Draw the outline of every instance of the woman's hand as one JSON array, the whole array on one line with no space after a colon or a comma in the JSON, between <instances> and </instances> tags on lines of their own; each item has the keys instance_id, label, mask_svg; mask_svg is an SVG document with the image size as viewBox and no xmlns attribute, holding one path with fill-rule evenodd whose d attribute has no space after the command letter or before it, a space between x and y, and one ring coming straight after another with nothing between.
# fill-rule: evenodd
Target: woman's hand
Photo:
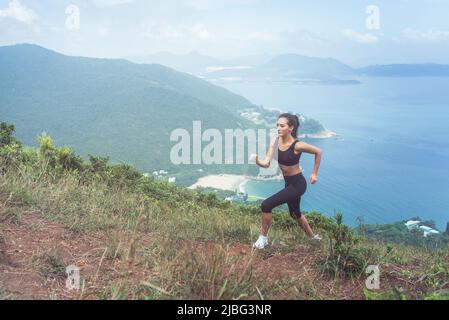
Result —
<instances>
[{"instance_id":1,"label":"woman's hand","mask_svg":"<svg viewBox=\"0 0 449 320\"><path fill-rule=\"evenodd\" d=\"M315 184L317 181L317 175L313 173L312 173L310 177L310 182L311 184Z\"/></svg>"}]
</instances>

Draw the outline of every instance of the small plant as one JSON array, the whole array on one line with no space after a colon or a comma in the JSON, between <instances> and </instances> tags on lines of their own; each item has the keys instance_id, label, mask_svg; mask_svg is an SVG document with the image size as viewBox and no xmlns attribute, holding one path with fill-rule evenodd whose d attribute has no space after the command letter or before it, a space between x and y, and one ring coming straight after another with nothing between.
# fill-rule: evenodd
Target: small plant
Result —
<instances>
[{"instance_id":1,"label":"small plant","mask_svg":"<svg viewBox=\"0 0 449 320\"><path fill-rule=\"evenodd\" d=\"M349 227L343 224L343 215L339 212L335 217L335 223L325 225L328 230L329 242L328 253L324 260L320 258L319 264L323 271L336 278L342 276L342 277L359 276L364 272L365 268L368 264L365 257L371 253L367 251L367 248L356 246L359 244L360 240Z\"/></svg>"},{"instance_id":2,"label":"small plant","mask_svg":"<svg viewBox=\"0 0 449 320\"><path fill-rule=\"evenodd\" d=\"M244 242L248 242L251 240L250 237L250 227L246 225L232 224L223 230L223 232L224 236L230 238L231 240L235 240Z\"/></svg>"},{"instance_id":3,"label":"small plant","mask_svg":"<svg viewBox=\"0 0 449 320\"><path fill-rule=\"evenodd\" d=\"M7 220L16 225L19 225L21 221L22 217L22 215L20 209L15 207L11 207L5 209L2 214L2 220L5 221Z\"/></svg>"},{"instance_id":4,"label":"small plant","mask_svg":"<svg viewBox=\"0 0 449 320\"><path fill-rule=\"evenodd\" d=\"M67 275L66 274L66 265L63 260L58 250L53 250L35 255L32 258L32 264L38 269L42 276L48 278L65 279Z\"/></svg>"},{"instance_id":5,"label":"small plant","mask_svg":"<svg viewBox=\"0 0 449 320\"><path fill-rule=\"evenodd\" d=\"M364 288L364 295L367 301L368 300L407 300L407 298L402 288L396 288L396 287L388 291L382 293L378 293L373 291L367 290L369 289Z\"/></svg>"},{"instance_id":6,"label":"small plant","mask_svg":"<svg viewBox=\"0 0 449 320\"><path fill-rule=\"evenodd\" d=\"M1 282L0 284L0 300L16 300L16 298L11 294L10 294L3 288Z\"/></svg>"},{"instance_id":7,"label":"small plant","mask_svg":"<svg viewBox=\"0 0 449 320\"><path fill-rule=\"evenodd\" d=\"M124 290L123 285L120 283L110 283L107 287L100 292L99 297L100 300L125 300L126 298L126 294Z\"/></svg>"},{"instance_id":8,"label":"small plant","mask_svg":"<svg viewBox=\"0 0 449 320\"><path fill-rule=\"evenodd\" d=\"M445 290L440 290L427 294L424 296L424 300L449 300L449 290L447 289Z\"/></svg>"},{"instance_id":9,"label":"small plant","mask_svg":"<svg viewBox=\"0 0 449 320\"><path fill-rule=\"evenodd\" d=\"M15 127L13 124L9 124L5 122L1 122L0 125L0 148L11 144L20 144L18 140L17 139L13 137L13 132L15 131Z\"/></svg>"},{"instance_id":10,"label":"small plant","mask_svg":"<svg viewBox=\"0 0 449 320\"><path fill-rule=\"evenodd\" d=\"M63 169L61 170L82 170L83 168L83 160L80 156L76 156L71 148L65 146L56 150L56 157L58 165Z\"/></svg>"}]
</instances>

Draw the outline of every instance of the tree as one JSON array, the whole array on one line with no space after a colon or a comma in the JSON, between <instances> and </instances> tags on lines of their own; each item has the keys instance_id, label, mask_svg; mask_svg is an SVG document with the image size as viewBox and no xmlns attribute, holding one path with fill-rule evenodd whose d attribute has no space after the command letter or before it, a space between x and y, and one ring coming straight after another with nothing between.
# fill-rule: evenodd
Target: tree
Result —
<instances>
[{"instance_id":1,"label":"tree","mask_svg":"<svg viewBox=\"0 0 449 320\"><path fill-rule=\"evenodd\" d=\"M5 122L1 122L0 125L0 147L1 147L12 144L13 143L19 144L18 140L15 139L12 135L15 130L15 126L13 124L9 124Z\"/></svg>"},{"instance_id":2,"label":"tree","mask_svg":"<svg viewBox=\"0 0 449 320\"><path fill-rule=\"evenodd\" d=\"M358 228L358 232L359 234L364 236L366 231L366 229L364 221L364 217L362 216L358 216L357 218Z\"/></svg>"}]
</instances>

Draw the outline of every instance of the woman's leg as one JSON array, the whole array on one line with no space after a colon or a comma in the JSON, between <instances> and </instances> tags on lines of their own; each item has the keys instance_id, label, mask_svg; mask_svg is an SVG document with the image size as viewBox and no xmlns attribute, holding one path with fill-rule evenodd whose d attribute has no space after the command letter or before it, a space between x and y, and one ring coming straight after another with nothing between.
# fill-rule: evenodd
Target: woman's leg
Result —
<instances>
[{"instance_id":1,"label":"woman's leg","mask_svg":"<svg viewBox=\"0 0 449 320\"><path fill-rule=\"evenodd\" d=\"M272 210L276 207L284 203L286 203L294 197L296 192L292 186L289 186L268 198L263 201L261 205L262 215L262 224L261 233L263 236L267 236L269 229L271 225L272 217Z\"/></svg>"},{"instance_id":2,"label":"woman's leg","mask_svg":"<svg viewBox=\"0 0 449 320\"><path fill-rule=\"evenodd\" d=\"M288 202L289 211L291 216L297 221L299 225L310 238L314 237L314 234L305 216L301 212L300 207L301 197L305 192L307 188L307 184L305 178L301 175L295 178L294 185L298 193L298 197Z\"/></svg>"},{"instance_id":3,"label":"woman's leg","mask_svg":"<svg viewBox=\"0 0 449 320\"><path fill-rule=\"evenodd\" d=\"M269 213L263 213L262 216L262 222L261 233L263 236L267 236L269 228L270 228L272 219L272 215L271 212Z\"/></svg>"},{"instance_id":4,"label":"woman's leg","mask_svg":"<svg viewBox=\"0 0 449 320\"><path fill-rule=\"evenodd\" d=\"M299 225L309 237L313 237L315 235L314 234L307 220L303 214L302 216L300 209L300 205L301 197L298 198L288 202L288 206L290 214L294 220L295 219L298 223Z\"/></svg>"},{"instance_id":5,"label":"woman's leg","mask_svg":"<svg viewBox=\"0 0 449 320\"><path fill-rule=\"evenodd\" d=\"M300 226L311 239L314 235L314 234L305 216L303 215L301 215L297 220Z\"/></svg>"}]
</instances>

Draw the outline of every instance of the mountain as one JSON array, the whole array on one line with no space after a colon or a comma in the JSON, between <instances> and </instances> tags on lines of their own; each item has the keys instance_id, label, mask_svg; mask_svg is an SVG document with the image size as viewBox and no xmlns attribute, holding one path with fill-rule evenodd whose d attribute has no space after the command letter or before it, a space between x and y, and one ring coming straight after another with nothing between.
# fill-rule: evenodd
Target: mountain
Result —
<instances>
[{"instance_id":1,"label":"mountain","mask_svg":"<svg viewBox=\"0 0 449 320\"><path fill-rule=\"evenodd\" d=\"M357 80L348 80L347 77L352 77L357 75L356 71L349 66L333 58L323 58L311 57L295 54L283 54L270 59L268 62L249 68L234 70L220 70L209 74L208 77L219 79L233 78L243 80L283 81L306 82L331 83L344 83L346 82L357 83Z\"/></svg>"},{"instance_id":2,"label":"mountain","mask_svg":"<svg viewBox=\"0 0 449 320\"><path fill-rule=\"evenodd\" d=\"M181 71L190 73L214 82L219 81L283 81L299 83L344 84L355 84L360 83L358 77L362 76L385 77L408 77L431 76L449 76L449 65L427 63L423 64L397 64L375 65L359 68L354 68L345 64L334 58L327 58L311 57L298 54L282 54L275 56L265 54L246 56L225 60L217 59L194 51L188 54L178 55L167 52L162 52L142 57L133 57L128 59L137 63L159 63Z\"/></svg>"},{"instance_id":3,"label":"mountain","mask_svg":"<svg viewBox=\"0 0 449 320\"><path fill-rule=\"evenodd\" d=\"M148 55L143 56L127 57L127 59L133 62L143 64L161 64L182 72L186 72L195 75L203 75L206 71L208 67L213 66L219 66L222 64L219 60L209 56L203 55L196 51L193 51L187 54L175 54L168 52L160 52Z\"/></svg>"},{"instance_id":4,"label":"mountain","mask_svg":"<svg viewBox=\"0 0 449 320\"><path fill-rule=\"evenodd\" d=\"M35 139L43 130L55 138L55 143L69 145L85 158L89 154L109 154L112 160L128 162L144 170L167 168L171 143L169 139L170 132L176 128L184 128L191 133L193 120L202 120L202 129L213 127L219 129L245 127L252 126L251 122L239 116L237 110L253 106L249 101L222 88L188 74L178 72L158 64L146 65L138 65L125 60L98 59L66 56L35 45L23 45L0 47L0 112L2 120L15 123L19 138L26 144L35 145Z\"/></svg>"},{"instance_id":5,"label":"mountain","mask_svg":"<svg viewBox=\"0 0 449 320\"><path fill-rule=\"evenodd\" d=\"M400 64L380 65L370 66L363 68L356 69L358 73L363 76L386 77L404 77L439 76L449 76L449 65L426 63L428 64Z\"/></svg>"},{"instance_id":6,"label":"mountain","mask_svg":"<svg viewBox=\"0 0 449 320\"><path fill-rule=\"evenodd\" d=\"M352 68L337 60L332 58L323 58L311 57L295 54L285 54L283 55L279 55L260 67L260 69L277 71L287 75L304 77L307 76L339 76L354 75L354 71Z\"/></svg>"},{"instance_id":7,"label":"mountain","mask_svg":"<svg viewBox=\"0 0 449 320\"><path fill-rule=\"evenodd\" d=\"M137 63L146 64L158 63L182 72L186 72L201 77L207 77L207 74L212 71L218 69L228 68L232 69L237 67L246 66L255 66L265 63L273 57L267 54L254 55L239 57L231 59L222 60L193 51L187 54L175 54L165 51L143 56L125 57L130 61Z\"/></svg>"}]
</instances>

